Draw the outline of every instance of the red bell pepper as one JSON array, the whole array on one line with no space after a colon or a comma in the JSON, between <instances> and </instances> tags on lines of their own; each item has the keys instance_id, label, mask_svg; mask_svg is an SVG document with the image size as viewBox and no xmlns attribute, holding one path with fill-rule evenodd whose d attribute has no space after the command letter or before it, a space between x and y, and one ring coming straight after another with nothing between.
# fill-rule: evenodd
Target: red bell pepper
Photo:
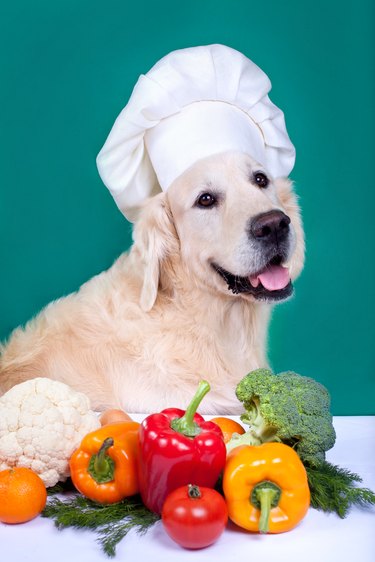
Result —
<instances>
[{"instance_id":1,"label":"red bell pepper","mask_svg":"<svg viewBox=\"0 0 375 562\"><path fill-rule=\"evenodd\" d=\"M206 487L214 487L225 464L226 458L226 450L221 429L214 422L206 421L196 411L201 401L210 388L208 382L202 380L194 397L186 411L176 408L168 408L159 413L149 415L141 424L139 436L140 447L139 462L139 486L142 499L147 508L156 513L161 513L164 502L169 493L179 487L190 484Z\"/></svg>"}]
</instances>

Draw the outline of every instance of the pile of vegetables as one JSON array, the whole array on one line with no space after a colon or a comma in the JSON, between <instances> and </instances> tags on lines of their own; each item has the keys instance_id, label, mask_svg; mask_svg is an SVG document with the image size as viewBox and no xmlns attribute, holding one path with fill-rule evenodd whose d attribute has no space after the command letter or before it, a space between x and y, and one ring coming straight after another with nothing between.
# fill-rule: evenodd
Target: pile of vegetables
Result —
<instances>
[{"instance_id":1,"label":"pile of vegetables","mask_svg":"<svg viewBox=\"0 0 375 562\"><path fill-rule=\"evenodd\" d=\"M70 527L96 529L100 543L108 556L114 556L117 543L133 528L142 534L160 519L168 535L181 546L191 549L206 547L216 541L225 529L228 519L247 531L262 533L279 533L292 530L305 516L310 506L345 517L352 505L375 505L375 495L371 490L357 487L360 476L326 462L325 454L335 443L328 390L314 380L291 372L276 375L266 369L257 369L242 379L235 392L245 408L241 420L248 428L222 417L206 421L196 410L211 387L202 380L187 410L172 408L147 416L140 425L120 410L107 412L93 421L91 430L82 434L81 430L93 417L87 403L79 409L82 398L69 388L54 387L54 381L36 379L33 392L23 383L2 397L0 403L0 460L3 469L14 471L25 465L40 476L50 493L69 491L69 497L49 499L41 515L53 518L59 529ZM69 410L70 414L63 419L70 429L64 437L70 444L61 442L59 452L55 440L51 439L51 451L44 433L37 439L37 428L43 428L41 409L37 418L34 392L38 389L39 403L49 406L44 425L60 420L60 441L63 433L59 415ZM31 432L22 433L21 420L32 419ZM52 464L52 458L66 464L53 463L56 475L53 479L45 464ZM69 473L71 480L51 488L51 482L64 481ZM40 507L30 518L41 512L45 503L42 497ZM9 449L9 442L18 443L20 448ZM32 403L32 417L24 416ZM69 425L69 415L74 415L74 426ZM0 508L0 521L7 521ZM27 435L34 438L27 444ZM61 391L67 393L62 401ZM8 482L9 474L3 480Z\"/></svg>"}]
</instances>

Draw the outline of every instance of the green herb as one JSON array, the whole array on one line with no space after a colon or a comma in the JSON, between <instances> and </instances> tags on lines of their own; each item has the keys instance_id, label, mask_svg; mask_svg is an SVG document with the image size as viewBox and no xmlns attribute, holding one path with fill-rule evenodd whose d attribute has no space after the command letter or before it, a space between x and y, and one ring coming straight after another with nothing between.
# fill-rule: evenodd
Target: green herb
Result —
<instances>
[{"instance_id":1,"label":"green herb","mask_svg":"<svg viewBox=\"0 0 375 562\"><path fill-rule=\"evenodd\" d=\"M342 518L346 517L352 505L363 507L368 507L375 504L375 493L369 489L357 487L356 484L362 481L362 477L346 469L337 466L325 461L312 465L305 463L311 495L311 506L317 509L327 512L334 512Z\"/></svg>"},{"instance_id":2,"label":"green herb","mask_svg":"<svg viewBox=\"0 0 375 562\"><path fill-rule=\"evenodd\" d=\"M138 533L143 534L160 519L160 516L149 511L143 504L138 495L115 504L105 505L96 503L80 495L75 496L63 501L57 498L51 498L41 515L53 519L58 529L63 529L69 527L96 530L98 535L98 541L104 552L110 557L114 557L116 550L116 546L126 535L130 530L135 529Z\"/></svg>"}]
</instances>

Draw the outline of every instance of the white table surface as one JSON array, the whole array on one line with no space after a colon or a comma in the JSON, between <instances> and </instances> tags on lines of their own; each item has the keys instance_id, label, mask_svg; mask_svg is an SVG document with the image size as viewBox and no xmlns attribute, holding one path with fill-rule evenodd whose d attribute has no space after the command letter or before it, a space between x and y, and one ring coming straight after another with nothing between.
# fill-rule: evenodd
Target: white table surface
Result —
<instances>
[{"instance_id":1,"label":"white table surface","mask_svg":"<svg viewBox=\"0 0 375 562\"><path fill-rule=\"evenodd\" d=\"M298 562L375 562L375 509L353 508L345 520L333 514L328 515L311 508L303 521L292 531L277 535L258 535L245 532L231 525L214 545L202 550L190 551L180 548L165 533L160 521L142 537L132 531L117 547L115 560L164 562L187 561L236 562L243 561L254 562ZM0 524L0 549L2 561L57 562L61 561L100 562L111 560L101 551L93 532L68 529L60 531L56 529L52 520L39 517L29 522L21 525L10 525ZM334 448L326 455L329 461L358 473L363 479L362 485L375 490L375 417L363 416L357 417L334 417L334 423L337 434L337 440ZM140 421L144 415L134 415L134 419Z\"/></svg>"}]
</instances>

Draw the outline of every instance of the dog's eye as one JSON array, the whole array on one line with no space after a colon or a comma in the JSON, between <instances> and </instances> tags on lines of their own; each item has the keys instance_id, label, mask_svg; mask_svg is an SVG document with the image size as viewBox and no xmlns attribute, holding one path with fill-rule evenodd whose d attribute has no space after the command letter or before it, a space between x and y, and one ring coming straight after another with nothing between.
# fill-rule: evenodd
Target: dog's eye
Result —
<instances>
[{"instance_id":1,"label":"dog's eye","mask_svg":"<svg viewBox=\"0 0 375 562\"><path fill-rule=\"evenodd\" d=\"M197 205L200 207L209 208L207 207L212 207L216 202L217 201L215 197L210 193L202 193L197 200Z\"/></svg>"},{"instance_id":2,"label":"dog's eye","mask_svg":"<svg viewBox=\"0 0 375 562\"><path fill-rule=\"evenodd\" d=\"M261 188L265 188L267 187L269 183L269 179L268 178L265 174L261 172L256 172L258 173L254 173L254 181L258 187L259 186Z\"/></svg>"}]
</instances>

